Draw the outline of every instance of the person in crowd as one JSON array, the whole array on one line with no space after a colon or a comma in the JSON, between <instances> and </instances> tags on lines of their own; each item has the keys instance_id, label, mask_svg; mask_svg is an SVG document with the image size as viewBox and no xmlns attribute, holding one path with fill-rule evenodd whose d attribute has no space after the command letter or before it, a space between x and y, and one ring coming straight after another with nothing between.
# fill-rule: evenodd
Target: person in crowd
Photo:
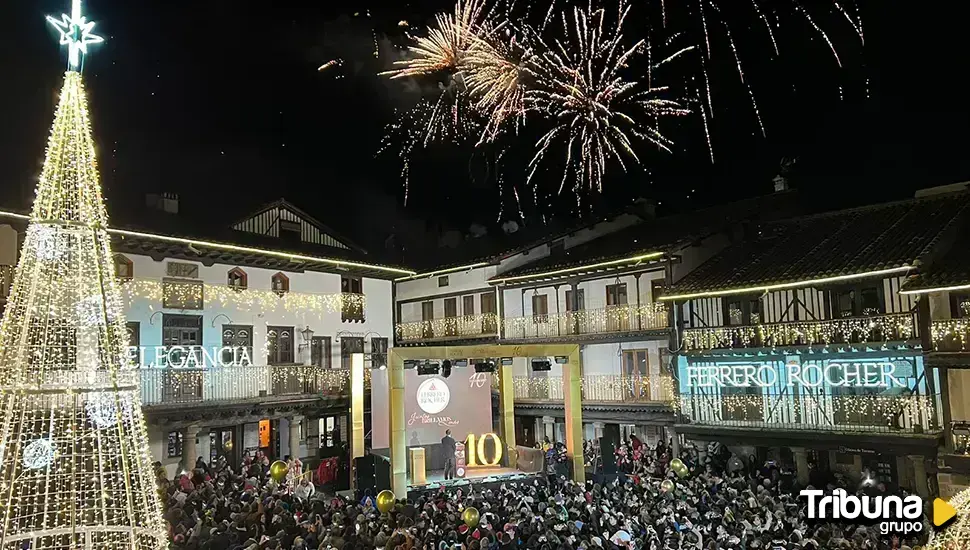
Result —
<instances>
[{"instance_id":1,"label":"person in crowd","mask_svg":"<svg viewBox=\"0 0 970 550\"><path fill-rule=\"evenodd\" d=\"M678 457L688 466L689 474L681 478L671 471L669 443L652 448L645 444L638 452L625 442L616 454L623 453L629 472L616 479L578 484L563 477L487 482L425 490L400 500L388 514L378 512L372 492L357 501L315 491L301 481L296 487L271 483L268 466L257 460L247 462L237 471L220 459L195 483L184 474L172 484L160 470L159 483L172 550L400 550L745 550L911 550L924 543L929 525L915 538L881 536L876 525L807 519L804 499L797 497L798 486L785 481L791 476L785 467L752 466L723 448L700 454L690 445L684 445ZM863 487L835 474L824 490L840 487L853 491L886 491L880 484ZM473 506L479 510L480 521L469 528L462 520L462 510ZM674 490L664 491L664 480L673 481Z\"/></svg>"},{"instance_id":2,"label":"person in crowd","mask_svg":"<svg viewBox=\"0 0 970 550\"><path fill-rule=\"evenodd\" d=\"M441 440L441 452L443 453L444 463L444 479L447 480L454 479L455 475L455 463L456 441L451 435L451 429L446 429L445 434Z\"/></svg>"}]
</instances>

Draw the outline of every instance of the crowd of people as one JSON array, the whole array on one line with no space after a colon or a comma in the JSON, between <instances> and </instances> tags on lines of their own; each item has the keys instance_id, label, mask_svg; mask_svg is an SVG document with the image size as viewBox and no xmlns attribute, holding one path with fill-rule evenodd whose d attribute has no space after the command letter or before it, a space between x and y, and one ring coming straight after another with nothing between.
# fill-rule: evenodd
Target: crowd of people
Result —
<instances>
[{"instance_id":1,"label":"crowd of people","mask_svg":"<svg viewBox=\"0 0 970 550\"><path fill-rule=\"evenodd\" d=\"M295 460L286 479L276 483L270 475L269 460L262 454L246 461L238 472L221 459L211 466L200 460L193 471L170 481L160 474L159 481L174 550L361 549L577 550L581 549L732 550L910 549L924 541L880 535L876 527L807 521L803 499L797 497L798 486L784 470L771 465L755 465L717 447L700 454L691 446L679 450L690 474L680 478L668 467L673 456L669 444L646 445L634 436L616 450L619 477L578 484L557 473L492 485L468 484L432 490L407 500L399 500L389 514L381 514L370 491L352 500L318 488ZM472 506L481 514L477 524L468 526L461 513ZM880 485L851 488L846 480L833 480L828 489L839 483L854 490L880 491ZM596 461L595 445L585 446L587 460Z\"/></svg>"}]
</instances>

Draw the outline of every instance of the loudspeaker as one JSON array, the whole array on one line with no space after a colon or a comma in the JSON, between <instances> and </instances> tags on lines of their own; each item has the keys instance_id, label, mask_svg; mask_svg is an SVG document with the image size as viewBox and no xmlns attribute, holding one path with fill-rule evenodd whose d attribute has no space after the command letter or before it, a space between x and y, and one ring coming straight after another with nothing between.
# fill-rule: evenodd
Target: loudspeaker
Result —
<instances>
[{"instance_id":1,"label":"loudspeaker","mask_svg":"<svg viewBox=\"0 0 970 550\"><path fill-rule=\"evenodd\" d=\"M369 455L355 459L356 482L355 485L356 489L362 493L366 489L370 489L372 495L376 495L380 491L391 488L391 471L389 459L379 455Z\"/></svg>"},{"instance_id":2,"label":"loudspeaker","mask_svg":"<svg viewBox=\"0 0 970 550\"><path fill-rule=\"evenodd\" d=\"M616 445L614 441L606 436L599 438L600 452L602 463L602 474L612 474L616 473L616 459L615 455Z\"/></svg>"}]
</instances>

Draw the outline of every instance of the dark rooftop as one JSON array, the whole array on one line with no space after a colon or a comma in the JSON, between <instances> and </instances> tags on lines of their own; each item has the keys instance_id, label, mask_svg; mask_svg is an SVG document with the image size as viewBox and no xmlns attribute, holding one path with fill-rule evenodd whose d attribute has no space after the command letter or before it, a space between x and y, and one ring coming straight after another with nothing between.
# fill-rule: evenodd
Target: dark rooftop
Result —
<instances>
[{"instance_id":1,"label":"dark rooftop","mask_svg":"<svg viewBox=\"0 0 970 550\"><path fill-rule=\"evenodd\" d=\"M858 275L869 272L916 266L945 230L953 225L970 202L970 192L947 194L815 215L782 222L762 224L756 238L729 247L688 274L673 286L668 296L727 291L792 283L813 279Z\"/></svg>"}]
</instances>

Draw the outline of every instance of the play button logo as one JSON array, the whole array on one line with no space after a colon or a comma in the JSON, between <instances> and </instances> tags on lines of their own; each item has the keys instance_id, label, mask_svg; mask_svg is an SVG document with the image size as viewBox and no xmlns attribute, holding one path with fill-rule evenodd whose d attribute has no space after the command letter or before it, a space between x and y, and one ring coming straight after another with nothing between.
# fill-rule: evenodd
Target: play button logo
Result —
<instances>
[{"instance_id":1,"label":"play button logo","mask_svg":"<svg viewBox=\"0 0 970 550\"><path fill-rule=\"evenodd\" d=\"M956 515L956 511L954 507L942 499L936 498L933 503L933 514L932 518L934 526L939 527L943 526L953 519Z\"/></svg>"}]
</instances>

